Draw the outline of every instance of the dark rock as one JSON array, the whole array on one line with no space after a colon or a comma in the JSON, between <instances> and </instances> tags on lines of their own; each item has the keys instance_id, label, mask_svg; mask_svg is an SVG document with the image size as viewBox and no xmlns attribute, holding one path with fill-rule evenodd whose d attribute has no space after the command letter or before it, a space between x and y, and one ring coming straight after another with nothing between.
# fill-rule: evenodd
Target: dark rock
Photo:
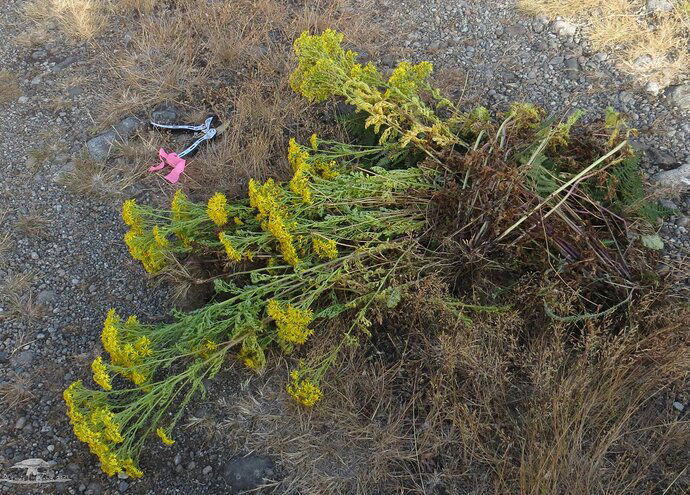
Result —
<instances>
[{"instance_id":1,"label":"dark rock","mask_svg":"<svg viewBox=\"0 0 690 495\"><path fill-rule=\"evenodd\" d=\"M86 145L91 158L96 161L105 161L108 157L113 146L117 140L118 136L114 130L110 130L89 140Z\"/></svg>"},{"instance_id":2,"label":"dark rock","mask_svg":"<svg viewBox=\"0 0 690 495\"><path fill-rule=\"evenodd\" d=\"M88 495L100 495L104 492L102 487L98 482L92 481L87 485L85 494Z\"/></svg>"},{"instance_id":3,"label":"dark rock","mask_svg":"<svg viewBox=\"0 0 690 495\"><path fill-rule=\"evenodd\" d=\"M669 101L675 106L679 107L684 110L690 111L690 83L688 84L678 85L669 87L666 92L666 95Z\"/></svg>"},{"instance_id":4,"label":"dark rock","mask_svg":"<svg viewBox=\"0 0 690 495\"><path fill-rule=\"evenodd\" d=\"M645 153L651 165L656 166L663 170L671 170L678 167L678 163L673 154L667 151L660 150L654 149L647 149Z\"/></svg>"},{"instance_id":5,"label":"dark rock","mask_svg":"<svg viewBox=\"0 0 690 495\"><path fill-rule=\"evenodd\" d=\"M115 127L120 137L125 139L130 137L138 130L144 125L144 122L135 116L131 116L124 119L118 124Z\"/></svg>"},{"instance_id":6,"label":"dark rock","mask_svg":"<svg viewBox=\"0 0 690 495\"><path fill-rule=\"evenodd\" d=\"M84 92L84 88L80 86L74 86L67 89L68 96L69 95L75 97L80 95Z\"/></svg>"},{"instance_id":7,"label":"dark rock","mask_svg":"<svg viewBox=\"0 0 690 495\"><path fill-rule=\"evenodd\" d=\"M181 113L179 109L173 105L167 103L163 103L155 107L151 114L151 121L162 124L168 124L179 123L178 121Z\"/></svg>"},{"instance_id":8,"label":"dark rock","mask_svg":"<svg viewBox=\"0 0 690 495\"><path fill-rule=\"evenodd\" d=\"M221 470L222 475L230 489L230 493L235 494L239 493L243 491L256 489L267 480L273 479L274 473L274 462L270 457L253 455L234 459L228 462Z\"/></svg>"},{"instance_id":9,"label":"dark rock","mask_svg":"<svg viewBox=\"0 0 690 495\"><path fill-rule=\"evenodd\" d=\"M39 292L36 298L36 302L41 305L45 305L50 303L55 299L56 295L55 291L46 289Z\"/></svg>"},{"instance_id":10,"label":"dark rock","mask_svg":"<svg viewBox=\"0 0 690 495\"><path fill-rule=\"evenodd\" d=\"M34 358L34 352L30 350L26 350L18 354L14 360L14 362L16 365L21 367L28 366L33 362Z\"/></svg>"}]
</instances>

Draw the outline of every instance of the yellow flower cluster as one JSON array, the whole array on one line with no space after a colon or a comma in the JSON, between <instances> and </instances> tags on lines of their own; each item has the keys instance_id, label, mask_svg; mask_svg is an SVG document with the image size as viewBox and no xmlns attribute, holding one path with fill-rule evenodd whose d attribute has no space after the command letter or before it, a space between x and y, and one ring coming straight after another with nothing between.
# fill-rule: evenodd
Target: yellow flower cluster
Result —
<instances>
[{"instance_id":1,"label":"yellow flower cluster","mask_svg":"<svg viewBox=\"0 0 690 495\"><path fill-rule=\"evenodd\" d=\"M248 368L256 370L264 367L266 363L265 355L261 346L255 334L251 334L246 337L243 342L239 357Z\"/></svg>"},{"instance_id":2,"label":"yellow flower cluster","mask_svg":"<svg viewBox=\"0 0 690 495\"><path fill-rule=\"evenodd\" d=\"M341 46L344 34L328 29L318 36L311 36L306 30L294 43L294 49L299 61L299 67L291 74L290 81L291 87L297 92L301 93L311 101L322 101L335 94L340 90L347 78L347 74L355 64L356 53L349 51L344 51Z\"/></svg>"},{"instance_id":3,"label":"yellow flower cluster","mask_svg":"<svg viewBox=\"0 0 690 495\"><path fill-rule=\"evenodd\" d=\"M389 88L384 95L384 99L394 96L397 91L406 97L411 97L417 94L433 71L433 66L429 61L424 61L412 66L409 62L400 62L389 78L388 83Z\"/></svg>"},{"instance_id":4,"label":"yellow flower cluster","mask_svg":"<svg viewBox=\"0 0 690 495\"><path fill-rule=\"evenodd\" d=\"M171 204L171 215L173 222L178 222L187 219L189 215L188 210L188 199L184 193L179 189L177 189L174 194ZM176 230L174 233L181 241L184 247L188 248L191 244L191 240L185 233L180 230Z\"/></svg>"},{"instance_id":5,"label":"yellow flower cluster","mask_svg":"<svg viewBox=\"0 0 690 495\"><path fill-rule=\"evenodd\" d=\"M99 356L92 362L93 380L105 390L108 391L112 389L111 378L105 365L103 361L102 357Z\"/></svg>"},{"instance_id":6,"label":"yellow flower cluster","mask_svg":"<svg viewBox=\"0 0 690 495\"><path fill-rule=\"evenodd\" d=\"M146 336L141 336L130 342L124 341L133 339L127 339L121 333L118 327L120 320L114 309L110 309L105 320L101 338L103 346L110 356L112 364L124 369L118 369L118 373L132 381L137 386L143 385L147 381L147 377L141 370L145 358L151 356L153 352L150 339ZM138 324L135 318L130 317L125 324L125 327L132 327Z\"/></svg>"},{"instance_id":7,"label":"yellow flower cluster","mask_svg":"<svg viewBox=\"0 0 690 495\"><path fill-rule=\"evenodd\" d=\"M139 216L136 211L136 199L130 199L123 202L122 213L122 217L125 224L131 227L137 227L141 225L141 220Z\"/></svg>"},{"instance_id":8,"label":"yellow flower cluster","mask_svg":"<svg viewBox=\"0 0 690 495\"><path fill-rule=\"evenodd\" d=\"M75 434L79 440L87 444L91 452L97 456L101 463L101 468L109 477L123 471L132 478L139 478L143 476L143 472L139 469L130 457L124 457L114 452L118 445L124 441L121 432L121 425L117 422L115 414L106 407L99 405L97 401L90 397L83 395L84 390L80 381L75 381L62 394L68 410L68 415Z\"/></svg>"},{"instance_id":9,"label":"yellow flower cluster","mask_svg":"<svg viewBox=\"0 0 690 495\"><path fill-rule=\"evenodd\" d=\"M170 446L174 444L176 440L174 440L168 436L164 428L160 427L156 429L156 433L161 440L164 445Z\"/></svg>"},{"instance_id":10,"label":"yellow flower cluster","mask_svg":"<svg viewBox=\"0 0 690 495\"><path fill-rule=\"evenodd\" d=\"M307 160L310 156L308 152L300 147L292 137L289 142L288 153L288 160L292 167L294 172L293 176L289 182L289 186L292 192L302 197L302 201L307 204L312 204L311 192L309 188L309 177L310 167Z\"/></svg>"},{"instance_id":11,"label":"yellow flower cluster","mask_svg":"<svg viewBox=\"0 0 690 495\"><path fill-rule=\"evenodd\" d=\"M207 202L207 216L219 227L224 225L228 222L227 203L227 199L225 195L217 191Z\"/></svg>"},{"instance_id":12,"label":"yellow flower cluster","mask_svg":"<svg viewBox=\"0 0 690 495\"><path fill-rule=\"evenodd\" d=\"M316 384L310 380L300 378L299 372L295 370L290 373L290 381L286 388L288 394L301 404L305 406L310 407L320 400L322 396L322 392Z\"/></svg>"},{"instance_id":13,"label":"yellow flower cluster","mask_svg":"<svg viewBox=\"0 0 690 495\"><path fill-rule=\"evenodd\" d=\"M209 357L212 353L218 349L218 344L210 339L204 339L203 343L199 345L199 347L197 351L201 357L205 359Z\"/></svg>"},{"instance_id":14,"label":"yellow flower cluster","mask_svg":"<svg viewBox=\"0 0 690 495\"><path fill-rule=\"evenodd\" d=\"M157 241L152 242L140 227L132 227L124 236L124 240L133 259L140 261L147 272L152 274L161 270L166 265L166 259L165 255Z\"/></svg>"},{"instance_id":15,"label":"yellow flower cluster","mask_svg":"<svg viewBox=\"0 0 690 495\"><path fill-rule=\"evenodd\" d=\"M300 310L287 303L284 310L276 300L272 299L267 302L267 313L276 323L278 336L282 341L294 344L303 344L314 331L307 326L313 321L313 312L309 309Z\"/></svg>"},{"instance_id":16,"label":"yellow flower cluster","mask_svg":"<svg viewBox=\"0 0 690 495\"><path fill-rule=\"evenodd\" d=\"M232 261L238 262L241 261L242 257L241 253L235 249L231 242L230 237L224 232L220 232L218 235L219 240L225 249L227 257Z\"/></svg>"},{"instance_id":17,"label":"yellow flower cluster","mask_svg":"<svg viewBox=\"0 0 690 495\"><path fill-rule=\"evenodd\" d=\"M299 261L294 243L294 236L288 231L293 225L288 222L286 209L280 202L281 189L271 178L261 185L252 179L249 181L249 193L250 205L258 210L257 219L261 224L261 228L265 231L269 231L279 243L282 255L286 262L293 266L297 265Z\"/></svg>"},{"instance_id":18,"label":"yellow flower cluster","mask_svg":"<svg viewBox=\"0 0 690 495\"><path fill-rule=\"evenodd\" d=\"M157 245L164 248L168 246L170 242L165 235L161 230L158 225L155 225L152 230L153 237Z\"/></svg>"},{"instance_id":19,"label":"yellow flower cluster","mask_svg":"<svg viewBox=\"0 0 690 495\"><path fill-rule=\"evenodd\" d=\"M312 246L314 251L320 258L329 260L334 259L338 256L338 251L336 241L328 239L324 240L315 236L312 240Z\"/></svg>"},{"instance_id":20,"label":"yellow flower cluster","mask_svg":"<svg viewBox=\"0 0 690 495\"><path fill-rule=\"evenodd\" d=\"M370 63L365 66L355 63L356 53L343 50L340 45L344 35L328 29L319 35L312 35L305 31L294 43L294 50L298 60L298 66L290 77L291 87L311 101L321 101L333 95L345 97L347 102L370 115L365 122L365 127L373 126L381 144L385 143L394 138L400 140L399 144L404 147L411 142L423 148L427 147L431 141L443 147L461 142L452 132L447 122L441 121L420 97L421 90L430 92L439 105L452 105L449 99L442 98L438 90L432 88L427 81L433 67L431 63L425 61L415 65L405 62L400 63L386 82L379 71Z\"/></svg>"}]
</instances>

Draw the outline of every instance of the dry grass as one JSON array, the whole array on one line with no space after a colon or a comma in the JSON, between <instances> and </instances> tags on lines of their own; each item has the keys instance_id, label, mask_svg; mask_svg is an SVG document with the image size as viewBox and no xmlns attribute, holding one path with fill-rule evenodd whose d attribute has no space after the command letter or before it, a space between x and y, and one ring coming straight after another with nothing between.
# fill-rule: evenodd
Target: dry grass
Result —
<instances>
[{"instance_id":1,"label":"dry grass","mask_svg":"<svg viewBox=\"0 0 690 495\"><path fill-rule=\"evenodd\" d=\"M112 166L95 161L84 155L75 160L75 169L60 175L59 182L74 193L102 198L122 197L126 189L138 181L145 172L141 169L131 169L126 166Z\"/></svg>"},{"instance_id":2,"label":"dry grass","mask_svg":"<svg viewBox=\"0 0 690 495\"><path fill-rule=\"evenodd\" d=\"M18 232L26 236L37 237L45 237L50 226L50 222L42 211L37 210L33 210L28 213L19 217L16 223L15 227Z\"/></svg>"},{"instance_id":3,"label":"dry grass","mask_svg":"<svg viewBox=\"0 0 690 495\"><path fill-rule=\"evenodd\" d=\"M688 459L685 448L690 440L690 422L679 418L669 402L668 386L683 387L690 368L690 356L686 352L690 337L685 324L690 312L675 306L675 315L653 298L639 301L623 331L613 332L614 322L601 321L580 328L547 320L534 301L516 301L514 311L476 316L470 326L428 303L441 293L433 284L420 286L420 292L404 309L384 317L370 344L346 357L328 377L325 400L312 410L299 409L284 393L284 378L275 375L253 380L251 394L244 391L223 403L226 421L217 427L239 447L275 455L287 476L281 483L279 493L361 494L380 493L562 494L567 495L598 494L621 495L682 494L690 478L682 471ZM310 352L317 354L329 345L327 332Z\"/></svg>"},{"instance_id":4,"label":"dry grass","mask_svg":"<svg viewBox=\"0 0 690 495\"><path fill-rule=\"evenodd\" d=\"M0 384L0 403L3 409L2 413L5 414L27 402L35 398L34 394L32 393L34 381L30 375L26 373L19 374L13 371L4 383Z\"/></svg>"},{"instance_id":5,"label":"dry grass","mask_svg":"<svg viewBox=\"0 0 690 495\"><path fill-rule=\"evenodd\" d=\"M103 31L109 21L105 10L106 2L99 0L35 0L25 6L25 14L38 25L42 25L47 21L54 21L65 34L72 38L79 40L90 40Z\"/></svg>"},{"instance_id":6,"label":"dry grass","mask_svg":"<svg viewBox=\"0 0 690 495\"><path fill-rule=\"evenodd\" d=\"M651 13L647 11L643 0L520 0L519 4L524 9L535 14L543 13L552 18L559 15L567 17L583 25L585 34L590 40L595 50L612 52L620 62L620 67L641 82L654 82L663 87L677 82L690 73L690 56L687 50L687 46L690 39L690 14L687 2L678 2L674 11Z\"/></svg>"},{"instance_id":7,"label":"dry grass","mask_svg":"<svg viewBox=\"0 0 690 495\"><path fill-rule=\"evenodd\" d=\"M2 233L0 233L0 261L4 260L9 252L13 246L13 240L11 235L9 226L7 222L7 216L9 212L9 209L0 210L0 226L2 229Z\"/></svg>"},{"instance_id":8,"label":"dry grass","mask_svg":"<svg viewBox=\"0 0 690 495\"><path fill-rule=\"evenodd\" d=\"M319 30L328 26L346 32L349 38L372 53L377 32L364 22L364 17L348 11L345 2L330 0L315 2L290 2L286 0L270 0L229 2L208 2L204 0L185 0L176 3L175 8L162 13L154 6L144 9L141 2L132 2L133 7L148 14L140 17L140 29L122 55L112 57L109 64L117 80L116 96L105 101L102 123L107 124L129 113L149 109L162 102L173 103L187 111L187 120L193 121L208 113L214 113L230 124L228 131L212 145L199 152L190 165L186 182L191 189L207 190L211 187L232 191L251 176L280 175L286 168L284 152L288 136L301 134L310 112L304 100L290 90L287 81L291 66L291 43L304 29Z\"/></svg>"},{"instance_id":9,"label":"dry grass","mask_svg":"<svg viewBox=\"0 0 690 495\"><path fill-rule=\"evenodd\" d=\"M5 70L0 71L0 106L16 100L21 94L21 93L17 79L15 75Z\"/></svg>"},{"instance_id":10,"label":"dry grass","mask_svg":"<svg viewBox=\"0 0 690 495\"><path fill-rule=\"evenodd\" d=\"M34 276L31 272L10 274L0 283L0 299L5 309L0 315L0 321L7 319L20 319L27 322L33 322L42 318L46 313L46 308L36 302L30 286Z\"/></svg>"}]
</instances>

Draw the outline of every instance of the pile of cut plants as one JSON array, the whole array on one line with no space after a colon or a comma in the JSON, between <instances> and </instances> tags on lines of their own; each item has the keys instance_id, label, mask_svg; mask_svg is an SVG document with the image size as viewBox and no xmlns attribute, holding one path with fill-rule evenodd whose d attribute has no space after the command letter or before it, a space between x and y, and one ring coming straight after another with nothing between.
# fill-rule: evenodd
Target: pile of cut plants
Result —
<instances>
[{"instance_id":1,"label":"pile of cut plants","mask_svg":"<svg viewBox=\"0 0 690 495\"><path fill-rule=\"evenodd\" d=\"M235 362L249 373L262 373L286 359L292 365L282 387L300 411L316 412L344 393L334 388L354 360L380 356L381 363L395 368L388 389L405 426L399 437L416 455L390 459L382 475L365 485L354 479L338 486L343 493L409 493L435 486L449 491L470 483L489 493L599 493L616 480L633 488L648 480L620 467L631 459L622 433L650 399L688 378L688 308L677 285L656 273L658 251L664 247L653 228L668 211L647 200L624 118L613 110L585 127L580 110L561 120L548 118L540 108L520 101L495 117L484 107L463 110L431 85L432 64L402 62L387 76L343 46L343 35L329 29L316 36L305 32L294 43L297 65L290 77L291 87L313 104L335 99L355 108L343 123L352 139L343 143L314 134L308 142L290 141L285 157L293 169L291 178L251 179L242 198L210 190L207 201L195 202L178 188L167 210L127 200L121 209L130 253L153 276L170 275L190 258L205 266L214 296L196 311L175 311L167 323L152 324L110 309L102 330L103 355L92 362L93 385L86 379L72 383L63 393L75 435L96 455L105 474L143 477L142 451L151 439L174 445L175 431L189 402L205 395L205 382ZM596 378L596 392L612 386L610 397L625 396L622 418L590 388ZM560 429L564 412L552 398L556 390L575 418ZM672 448L660 435L648 447L648 452ZM687 422L673 425L675 435L688 435ZM640 468L657 470L661 454ZM657 474L659 486L678 472ZM589 466L564 454L582 453ZM373 418L378 414L363 407L360 414ZM425 439L433 444L420 456Z\"/></svg>"}]
</instances>

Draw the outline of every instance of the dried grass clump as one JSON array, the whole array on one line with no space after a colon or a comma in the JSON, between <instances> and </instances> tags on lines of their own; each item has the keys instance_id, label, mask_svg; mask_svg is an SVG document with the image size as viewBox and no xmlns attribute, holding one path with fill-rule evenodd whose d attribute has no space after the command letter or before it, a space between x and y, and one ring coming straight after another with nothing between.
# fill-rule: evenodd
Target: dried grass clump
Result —
<instances>
[{"instance_id":1,"label":"dried grass clump","mask_svg":"<svg viewBox=\"0 0 690 495\"><path fill-rule=\"evenodd\" d=\"M38 25L43 24L48 21L54 21L65 34L72 38L79 40L90 40L100 33L107 26L108 20L105 2L97 0L36 0L26 5L25 14Z\"/></svg>"},{"instance_id":2,"label":"dried grass clump","mask_svg":"<svg viewBox=\"0 0 690 495\"><path fill-rule=\"evenodd\" d=\"M0 105L4 105L17 99L21 94L21 93L17 79L15 75L7 71L0 71Z\"/></svg>"},{"instance_id":3,"label":"dried grass clump","mask_svg":"<svg viewBox=\"0 0 690 495\"><path fill-rule=\"evenodd\" d=\"M660 493L681 495L689 480L684 470L683 450L690 440L690 425L676 415L665 392L670 385L682 386L690 365L687 349L690 339L684 323L690 315L688 308L678 311L652 297L639 300L624 322L604 319L580 326L549 320L535 300L517 299L512 310L479 316L469 325L433 302L445 291L437 282L426 280L405 309L384 315L366 351L346 355L331 380L322 403L312 411L300 410L287 400L278 380L271 376L248 398L245 393L225 404L227 414L226 431L246 448L276 455L286 477L278 487L289 493L355 494L384 493L568 494L603 493L623 495ZM533 280L523 280L530 298L539 287Z\"/></svg>"},{"instance_id":4,"label":"dried grass clump","mask_svg":"<svg viewBox=\"0 0 690 495\"><path fill-rule=\"evenodd\" d=\"M145 9L140 8L139 30L123 55L112 57L109 63L115 76L116 88L104 103L102 124L109 124L129 113L152 108L160 102L173 103L187 111L187 120L193 121L213 112L224 121L229 120L230 127L224 135L198 153L188 169L190 188L202 190L206 187L233 190L250 176L263 177L287 172L283 156L288 136L305 137L302 130L312 113L301 98L290 90L287 79L292 66L291 43L303 30L319 30L329 26L346 32L349 38L373 54L377 31L366 23L364 13L347 11L345 2L330 0L319 2L289 2L285 0L271 0L228 2L209 2L205 0L182 0L170 10Z\"/></svg>"},{"instance_id":5,"label":"dried grass clump","mask_svg":"<svg viewBox=\"0 0 690 495\"><path fill-rule=\"evenodd\" d=\"M566 0L520 0L520 6L529 12L545 14L550 17L565 16L585 25L584 32L591 42L595 50L610 51L617 57L623 70L642 82L654 82L663 87L678 81L689 74L690 60L687 49L690 38L690 18L687 7L687 2L678 2L673 10L666 12L648 12L643 0L586 0L582 1Z\"/></svg>"}]
</instances>

